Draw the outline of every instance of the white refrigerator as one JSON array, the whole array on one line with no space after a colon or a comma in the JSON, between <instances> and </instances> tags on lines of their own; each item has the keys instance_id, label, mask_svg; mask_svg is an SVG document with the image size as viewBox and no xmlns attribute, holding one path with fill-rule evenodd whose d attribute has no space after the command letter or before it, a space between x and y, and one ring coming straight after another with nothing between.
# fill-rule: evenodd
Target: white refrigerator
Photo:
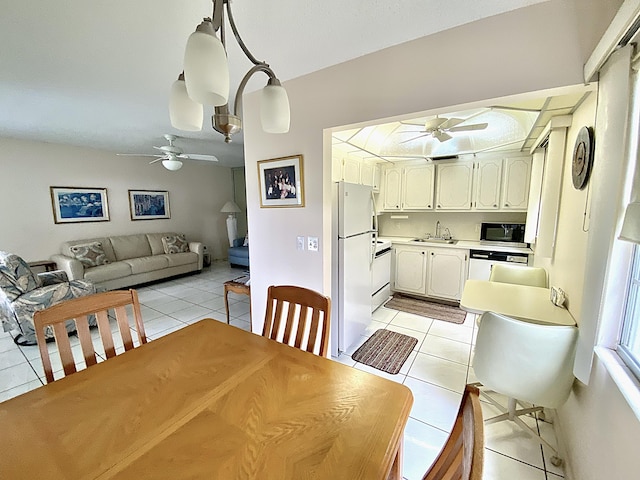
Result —
<instances>
[{"instance_id":1,"label":"white refrigerator","mask_svg":"<svg viewBox=\"0 0 640 480\"><path fill-rule=\"evenodd\" d=\"M333 300L335 308L333 313L331 351L334 356L345 350L360 338L371 321L371 270L377 233L375 229L375 207L372 190L370 186L339 182L333 187L336 198L334 205L334 233L334 243L337 253L334 257L334 279Z\"/></svg>"}]
</instances>

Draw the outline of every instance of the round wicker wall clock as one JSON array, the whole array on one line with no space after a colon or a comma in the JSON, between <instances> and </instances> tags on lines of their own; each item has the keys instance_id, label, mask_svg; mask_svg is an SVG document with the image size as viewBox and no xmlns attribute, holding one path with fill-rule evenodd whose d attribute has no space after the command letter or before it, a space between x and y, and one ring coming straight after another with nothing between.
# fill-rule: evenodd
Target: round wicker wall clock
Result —
<instances>
[{"instance_id":1,"label":"round wicker wall clock","mask_svg":"<svg viewBox=\"0 0 640 480\"><path fill-rule=\"evenodd\" d=\"M582 189L586 186L592 166L593 160L593 130L589 127L582 127L578 134L574 148L572 164L572 176L573 184L576 189Z\"/></svg>"}]
</instances>

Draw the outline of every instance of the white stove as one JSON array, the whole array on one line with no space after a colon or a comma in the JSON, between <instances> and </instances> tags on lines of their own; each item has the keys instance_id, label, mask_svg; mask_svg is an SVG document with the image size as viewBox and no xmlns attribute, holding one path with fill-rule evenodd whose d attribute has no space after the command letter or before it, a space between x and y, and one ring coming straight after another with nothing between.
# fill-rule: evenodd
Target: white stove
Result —
<instances>
[{"instance_id":1,"label":"white stove","mask_svg":"<svg viewBox=\"0 0 640 480\"><path fill-rule=\"evenodd\" d=\"M371 307L373 312L390 297L391 252L391 242L387 240L376 240L374 247L375 253L372 265L372 303Z\"/></svg>"}]
</instances>

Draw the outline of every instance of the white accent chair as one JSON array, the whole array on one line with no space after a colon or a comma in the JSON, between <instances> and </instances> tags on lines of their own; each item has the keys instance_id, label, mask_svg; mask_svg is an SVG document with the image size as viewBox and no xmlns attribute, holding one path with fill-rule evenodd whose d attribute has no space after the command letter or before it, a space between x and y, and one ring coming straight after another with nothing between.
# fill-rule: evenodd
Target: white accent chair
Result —
<instances>
[{"instance_id":1,"label":"white accent chair","mask_svg":"<svg viewBox=\"0 0 640 480\"><path fill-rule=\"evenodd\" d=\"M523 265L504 263L497 263L492 266L489 281L547 288L547 273L544 268L534 267Z\"/></svg>"},{"instance_id":2,"label":"white accent chair","mask_svg":"<svg viewBox=\"0 0 640 480\"><path fill-rule=\"evenodd\" d=\"M512 420L535 439L553 451L552 464L560 466L562 462L555 448L543 439L520 419L519 416L543 411L543 408L557 408L567 400L574 380L573 369L576 342L578 334L576 327L566 326L553 326L529 323L491 312L487 312L482 315L477 337L473 362L474 372L481 384L481 396L501 411L503 414L485 420L485 425L504 420ZM510 397L506 407L491 396L490 391ZM517 409L517 403L526 408Z\"/></svg>"}]
</instances>

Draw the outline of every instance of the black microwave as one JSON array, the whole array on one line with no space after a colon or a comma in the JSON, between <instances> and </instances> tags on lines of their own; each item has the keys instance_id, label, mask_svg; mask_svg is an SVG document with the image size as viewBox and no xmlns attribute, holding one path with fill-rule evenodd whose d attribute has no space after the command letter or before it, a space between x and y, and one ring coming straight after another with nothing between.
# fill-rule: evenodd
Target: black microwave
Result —
<instances>
[{"instance_id":1,"label":"black microwave","mask_svg":"<svg viewBox=\"0 0 640 480\"><path fill-rule=\"evenodd\" d=\"M493 242L507 244L521 244L526 247L526 243L524 239L525 233L525 223L481 223L481 230L480 241L487 242Z\"/></svg>"}]
</instances>

